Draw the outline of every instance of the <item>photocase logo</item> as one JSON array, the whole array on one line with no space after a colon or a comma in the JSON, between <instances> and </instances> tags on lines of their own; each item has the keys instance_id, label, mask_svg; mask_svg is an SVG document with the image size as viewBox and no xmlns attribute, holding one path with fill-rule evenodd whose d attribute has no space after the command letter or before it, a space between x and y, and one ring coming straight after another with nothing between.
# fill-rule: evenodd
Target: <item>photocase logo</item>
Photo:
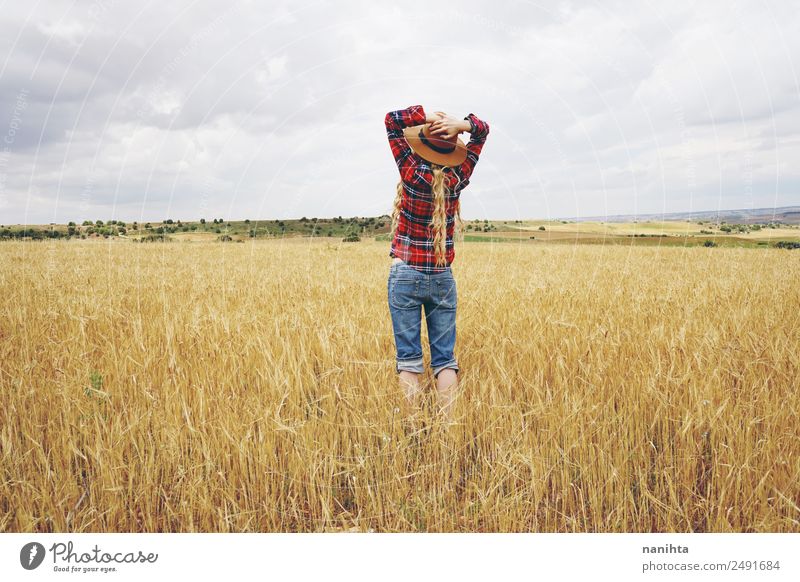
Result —
<instances>
[{"instance_id":1,"label":"photocase logo","mask_svg":"<svg viewBox=\"0 0 800 582\"><path fill-rule=\"evenodd\" d=\"M80 572L84 573L93 572L105 573L118 571L118 565L147 564L153 564L158 560L159 554L151 552L145 554L142 550L109 552L103 551L96 543L91 549L84 551L76 549L72 541L53 543L51 547L47 549L40 543L32 542L25 544L20 551L20 565L27 570L34 570L41 565L48 554L52 557L53 571L58 572Z\"/></svg>"},{"instance_id":2,"label":"photocase logo","mask_svg":"<svg viewBox=\"0 0 800 582\"><path fill-rule=\"evenodd\" d=\"M45 557L45 549L42 544L35 542L30 542L23 546L20 552L20 562L23 568L27 570L33 570L40 566Z\"/></svg>"}]
</instances>

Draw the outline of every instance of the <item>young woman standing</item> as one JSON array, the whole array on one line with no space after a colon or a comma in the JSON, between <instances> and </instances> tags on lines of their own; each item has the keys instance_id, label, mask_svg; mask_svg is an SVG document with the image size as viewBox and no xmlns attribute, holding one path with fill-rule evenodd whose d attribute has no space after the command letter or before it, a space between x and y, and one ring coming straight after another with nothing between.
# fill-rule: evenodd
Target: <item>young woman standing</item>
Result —
<instances>
[{"instance_id":1,"label":"young woman standing","mask_svg":"<svg viewBox=\"0 0 800 582\"><path fill-rule=\"evenodd\" d=\"M399 375L400 386L413 409L418 406L419 377L423 370L421 339L422 310L424 310L430 345L431 362L441 409L449 419L458 386L459 365L455 356L457 292L450 266L454 258L453 238L456 222L461 230L460 193L468 184L489 132L489 125L471 113L461 120L439 111L428 116L420 104L385 114L385 126L390 146L400 174L392 215L391 246L389 256L393 258L387 284L387 291L396 349L396 370ZM458 137L463 132L470 132L470 142L465 145Z\"/></svg>"}]
</instances>

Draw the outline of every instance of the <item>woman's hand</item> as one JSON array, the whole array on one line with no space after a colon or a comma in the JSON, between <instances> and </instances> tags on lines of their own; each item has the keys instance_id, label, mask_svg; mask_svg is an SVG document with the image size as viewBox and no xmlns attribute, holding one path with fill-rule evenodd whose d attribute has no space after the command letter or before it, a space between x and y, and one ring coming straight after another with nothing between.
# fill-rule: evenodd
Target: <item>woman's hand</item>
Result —
<instances>
[{"instance_id":1,"label":"woman's hand","mask_svg":"<svg viewBox=\"0 0 800 582\"><path fill-rule=\"evenodd\" d=\"M431 134L441 139L451 139L461 133L471 129L469 122L463 119L459 119L441 112L434 112L441 117L432 122L430 126Z\"/></svg>"},{"instance_id":2,"label":"woman's hand","mask_svg":"<svg viewBox=\"0 0 800 582\"><path fill-rule=\"evenodd\" d=\"M443 112L435 112L433 113L426 113L426 123L430 124L441 119L442 113Z\"/></svg>"}]
</instances>

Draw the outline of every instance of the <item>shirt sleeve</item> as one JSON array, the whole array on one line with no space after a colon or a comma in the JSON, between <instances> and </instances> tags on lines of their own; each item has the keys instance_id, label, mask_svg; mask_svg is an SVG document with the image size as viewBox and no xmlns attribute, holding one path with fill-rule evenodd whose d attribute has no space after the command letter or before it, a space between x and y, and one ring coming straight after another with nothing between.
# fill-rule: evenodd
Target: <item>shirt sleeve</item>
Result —
<instances>
[{"instance_id":1,"label":"shirt sleeve","mask_svg":"<svg viewBox=\"0 0 800 582\"><path fill-rule=\"evenodd\" d=\"M489 124L471 113L467 117L473 124L475 131L471 133L467 148L468 153L466 159L459 168L462 180L468 181L472 173L481 153L490 129Z\"/></svg>"},{"instance_id":2,"label":"shirt sleeve","mask_svg":"<svg viewBox=\"0 0 800 582\"><path fill-rule=\"evenodd\" d=\"M412 158L413 151L408 144L403 133L404 128L425 124L426 120L426 115L422 105L413 105L405 109L388 112L385 117L385 124L388 141L397 166L402 175Z\"/></svg>"}]
</instances>

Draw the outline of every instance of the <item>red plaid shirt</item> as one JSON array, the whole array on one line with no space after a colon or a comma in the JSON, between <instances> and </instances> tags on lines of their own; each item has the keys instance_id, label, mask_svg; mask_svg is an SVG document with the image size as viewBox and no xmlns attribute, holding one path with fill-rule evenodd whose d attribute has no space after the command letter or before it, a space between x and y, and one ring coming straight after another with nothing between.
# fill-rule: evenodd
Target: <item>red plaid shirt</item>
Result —
<instances>
[{"instance_id":1,"label":"red plaid shirt","mask_svg":"<svg viewBox=\"0 0 800 582\"><path fill-rule=\"evenodd\" d=\"M432 182L433 178L430 163L414 153L405 138L402 129L426 123L426 115L421 105L415 105L403 110L393 111L386 114L385 123L388 140L402 180L404 192L397 228L391 244L390 257L398 257L421 272L436 273L444 271L446 267L436 265L433 228L430 224L433 210ZM468 117L472 122L475 128L467 145L467 159L459 166L443 168L450 193L445 195L446 216L446 265L450 265L454 258L453 236L455 224L455 212L461 190L467 186L489 132L489 125L470 113Z\"/></svg>"}]
</instances>

